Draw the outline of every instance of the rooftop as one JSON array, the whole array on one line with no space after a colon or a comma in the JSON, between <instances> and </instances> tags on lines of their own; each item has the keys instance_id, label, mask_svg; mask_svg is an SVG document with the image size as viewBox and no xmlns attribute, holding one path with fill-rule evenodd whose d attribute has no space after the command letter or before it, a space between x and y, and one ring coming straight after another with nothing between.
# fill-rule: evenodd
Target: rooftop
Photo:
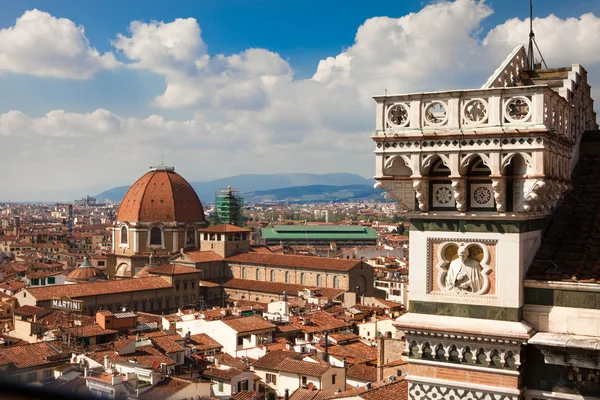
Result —
<instances>
[{"instance_id":1,"label":"rooftop","mask_svg":"<svg viewBox=\"0 0 600 400\"><path fill-rule=\"evenodd\" d=\"M549 224L544 233L542 244L531 266L527 272L527 279L544 280L562 280L595 282L600 281L600 226L600 163L600 157L585 156L580 159L572 175L572 190L566 193L561 204L557 207ZM592 134L599 135L597 131Z\"/></svg>"},{"instance_id":2,"label":"rooftop","mask_svg":"<svg viewBox=\"0 0 600 400\"><path fill-rule=\"evenodd\" d=\"M77 298L89 296L131 292L136 291L170 288L172 286L162 278L158 277L151 277L149 278L141 278L133 280L114 280L90 283L58 285L34 288L28 288L27 290L36 300L41 301L68 296L72 298Z\"/></svg>"},{"instance_id":3,"label":"rooftop","mask_svg":"<svg viewBox=\"0 0 600 400\"><path fill-rule=\"evenodd\" d=\"M255 316L248 316L239 318L223 320L223 324L224 323L234 330L239 333L250 332L262 330L266 330L275 329L275 325L259 317Z\"/></svg>"},{"instance_id":4,"label":"rooftop","mask_svg":"<svg viewBox=\"0 0 600 400\"><path fill-rule=\"evenodd\" d=\"M250 253L240 253L227 258L226 261L254 264L267 265L272 265L284 267L317 269L322 270L348 271L362 262L358 259L349 260L320 257L290 255L249 252Z\"/></svg>"}]
</instances>

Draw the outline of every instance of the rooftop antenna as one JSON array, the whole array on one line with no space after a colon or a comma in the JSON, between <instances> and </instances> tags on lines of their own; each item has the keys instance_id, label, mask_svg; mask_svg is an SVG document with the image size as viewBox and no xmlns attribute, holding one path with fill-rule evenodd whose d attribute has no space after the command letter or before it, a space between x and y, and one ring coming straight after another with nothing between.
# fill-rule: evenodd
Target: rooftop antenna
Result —
<instances>
[{"instance_id":1,"label":"rooftop antenna","mask_svg":"<svg viewBox=\"0 0 600 400\"><path fill-rule=\"evenodd\" d=\"M535 35L533 29L533 0L530 0L530 28L528 49L527 56L527 62L529 70L534 71L536 66L534 54L534 46L538 53L545 68L549 68L548 67L539 48L535 39ZM540 68L541 68L541 64L538 64Z\"/></svg>"}]
</instances>

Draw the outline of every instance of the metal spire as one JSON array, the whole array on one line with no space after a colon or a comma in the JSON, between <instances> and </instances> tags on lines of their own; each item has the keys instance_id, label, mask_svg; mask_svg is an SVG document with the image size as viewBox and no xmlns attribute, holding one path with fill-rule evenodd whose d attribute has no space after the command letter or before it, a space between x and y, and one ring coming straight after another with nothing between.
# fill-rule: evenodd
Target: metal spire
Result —
<instances>
[{"instance_id":1,"label":"metal spire","mask_svg":"<svg viewBox=\"0 0 600 400\"><path fill-rule=\"evenodd\" d=\"M532 71L535 70L536 65L535 63L534 50L534 46L538 53L545 68L548 68L535 39L535 35L533 29L533 0L530 0L530 26L529 41L527 55L527 61L528 69Z\"/></svg>"}]
</instances>

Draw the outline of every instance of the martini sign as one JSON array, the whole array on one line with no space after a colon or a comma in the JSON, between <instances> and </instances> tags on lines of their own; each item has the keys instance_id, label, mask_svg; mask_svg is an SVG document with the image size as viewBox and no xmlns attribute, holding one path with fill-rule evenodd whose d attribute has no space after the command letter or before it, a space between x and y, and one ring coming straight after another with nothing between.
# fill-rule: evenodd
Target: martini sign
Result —
<instances>
[{"instance_id":1,"label":"martini sign","mask_svg":"<svg viewBox=\"0 0 600 400\"><path fill-rule=\"evenodd\" d=\"M55 298L51 300L51 307L58 310L76 312L81 312L82 310L83 300L72 300L69 296L64 296L60 298Z\"/></svg>"}]
</instances>

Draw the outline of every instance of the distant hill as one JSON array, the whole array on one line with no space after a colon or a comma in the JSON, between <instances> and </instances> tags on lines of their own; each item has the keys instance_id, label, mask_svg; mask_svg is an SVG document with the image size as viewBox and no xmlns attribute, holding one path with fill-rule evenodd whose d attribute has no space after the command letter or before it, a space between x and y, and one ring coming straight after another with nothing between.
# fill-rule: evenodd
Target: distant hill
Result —
<instances>
[{"instance_id":1,"label":"distant hill","mask_svg":"<svg viewBox=\"0 0 600 400\"><path fill-rule=\"evenodd\" d=\"M374 199L383 199L383 192L373 188L373 185L345 185L341 186L325 185L310 185L306 186L300 186L251 192L243 194L246 202L277 201L302 202L314 202L347 201Z\"/></svg>"},{"instance_id":2,"label":"distant hill","mask_svg":"<svg viewBox=\"0 0 600 400\"><path fill-rule=\"evenodd\" d=\"M342 186L357 185L372 186L373 182L358 175L349 173L314 174L296 173L290 174L246 174L229 177L206 182L190 182L203 203L207 203L214 202L215 192L226 188L230 185L234 188L239 190L243 193L247 193L261 191L267 191L275 189L288 189L296 187L325 186ZM120 202L130 186L121 186L107 190L95 196L99 200L109 200L115 202Z\"/></svg>"}]
</instances>

